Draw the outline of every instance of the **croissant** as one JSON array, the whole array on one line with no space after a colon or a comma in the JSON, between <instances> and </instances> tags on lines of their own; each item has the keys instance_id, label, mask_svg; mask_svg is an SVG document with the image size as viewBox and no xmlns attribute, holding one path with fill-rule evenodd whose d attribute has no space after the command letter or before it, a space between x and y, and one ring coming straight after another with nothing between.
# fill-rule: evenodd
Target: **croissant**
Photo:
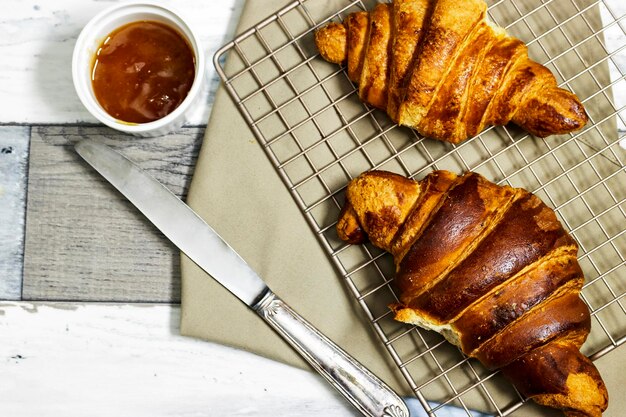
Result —
<instances>
[{"instance_id":1,"label":"croissant","mask_svg":"<svg viewBox=\"0 0 626 417\"><path fill-rule=\"evenodd\" d=\"M489 369L500 369L521 393L540 404L561 409L570 417L600 417L608 403L608 393L596 367L579 350L590 331L590 311L579 295L585 278L577 260L577 243L563 228L553 211L537 197L523 189L497 185L472 172L459 176L447 171L434 171L418 182L385 171L370 171L351 181L346 190L346 201L337 224L337 233L342 240L355 244L367 240L392 254L394 259L399 302L390 306L397 320L437 331L467 355L477 359Z\"/></svg>"},{"instance_id":2,"label":"croissant","mask_svg":"<svg viewBox=\"0 0 626 417\"><path fill-rule=\"evenodd\" d=\"M348 78L358 84L358 97L372 106L386 111L394 122L416 129L422 135L453 143L458 143L481 132L487 125L505 125L511 121L538 137L570 132L582 128L588 120L584 107L574 94L558 87L554 76L547 68L529 59L526 45L486 19L486 3L482 0L394 0L391 4L380 3L370 12L351 13L342 24L332 22L315 32L315 43L322 57L332 63L347 63Z\"/></svg>"}]
</instances>

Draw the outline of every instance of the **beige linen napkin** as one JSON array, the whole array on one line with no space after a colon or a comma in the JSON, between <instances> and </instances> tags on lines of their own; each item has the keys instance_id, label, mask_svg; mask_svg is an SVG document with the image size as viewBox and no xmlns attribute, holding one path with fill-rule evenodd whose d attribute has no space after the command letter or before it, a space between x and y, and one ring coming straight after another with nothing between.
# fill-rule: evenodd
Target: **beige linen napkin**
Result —
<instances>
[{"instance_id":1,"label":"beige linen napkin","mask_svg":"<svg viewBox=\"0 0 626 417\"><path fill-rule=\"evenodd\" d=\"M402 395L412 395L410 388L364 316L363 312L347 289L339 272L335 269L284 185L224 88L219 88L189 192L188 202L263 278L277 294L334 341L364 364ZM205 339L247 350L294 366L308 368L304 361L251 311L183 256L182 263L182 307L181 334ZM239 26L240 31L253 26L262 18L279 9L291 0L249 0L244 9ZM598 362L609 387L626 383L625 377L611 370L611 361L626 361L626 349L619 349ZM477 389L462 397L466 404L478 408L489 407L489 402ZM545 408L526 406L512 415L552 415ZM601 128L611 133L615 127L612 121ZM333 10L333 2L327 2L329 10Z\"/></svg>"},{"instance_id":2,"label":"beige linen napkin","mask_svg":"<svg viewBox=\"0 0 626 417\"><path fill-rule=\"evenodd\" d=\"M363 317L356 302L349 295L338 272L332 265L293 200L225 90L219 88L188 196L188 202L260 275L278 295L335 342L358 359L400 392L408 391L399 372ZM183 256L182 263L182 307L181 334L202 338L251 351L266 357L304 368L309 366L258 317L212 279L208 279L198 267ZM246 28L258 22L259 18L278 9L289 1L273 0L269 1L249 1L243 11L239 27Z\"/></svg>"}]
</instances>

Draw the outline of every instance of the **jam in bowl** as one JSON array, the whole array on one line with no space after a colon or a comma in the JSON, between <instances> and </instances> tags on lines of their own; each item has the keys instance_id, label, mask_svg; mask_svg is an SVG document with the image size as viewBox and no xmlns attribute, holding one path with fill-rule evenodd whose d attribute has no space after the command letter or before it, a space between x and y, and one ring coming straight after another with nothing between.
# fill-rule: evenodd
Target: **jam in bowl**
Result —
<instances>
[{"instance_id":1,"label":"jam in bowl","mask_svg":"<svg viewBox=\"0 0 626 417\"><path fill-rule=\"evenodd\" d=\"M150 21L128 23L109 34L97 50L92 71L92 83L95 95L101 106L112 116L122 121L132 123L145 123L154 121L166 116L176 109L186 97L192 85L195 74L195 61L193 52L184 37L174 29L163 23Z\"/></svg>"},{"instance_id":2,"label":"jam in bowl","mask_svg":"<svg viewBox=\"0 0 626 417\"><path fill-rule=\"evenodd\" d=\"M152 136L165 134L180 127L205 93L204 55L193 31L176 13L161 6L149 4L121 4L105 10L92 19L81 32L75 47L72 65L74 84L79 97L91 114L103 123L116 129L140 136Z\"/></svg>"}]
</instances>

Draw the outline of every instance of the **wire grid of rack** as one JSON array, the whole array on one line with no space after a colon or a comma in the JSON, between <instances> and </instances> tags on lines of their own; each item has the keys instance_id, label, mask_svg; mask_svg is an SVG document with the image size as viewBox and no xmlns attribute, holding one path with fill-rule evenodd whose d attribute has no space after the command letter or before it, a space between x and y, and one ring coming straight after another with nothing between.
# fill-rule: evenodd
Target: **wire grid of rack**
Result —
<instances>
[{"instance_id":1,"label":"wire grid of rack","mask_svg":"<svg viewBox=\"0 0 626 417\"><path fill-rule=\"evenodd\" d=\"M626 89L625 69L616 62L626 48L626 44L608 47L604 35L610 30L626 33L626 15L618 16L606 0L528 0L499 0L489 2L488 18L528 44L530 56L553 71L560 85L575 92L584 103L591 120L583 131L546 139L534 138L513 126L489 128L476 137L455 146L420 137L415 131L394 125L386 115L361 103L354 85L348 79L344 70L319 59L313 40L314 31L329 21L342 21L350 12L370 9L373 4L363 1L335 0L332 6L321 0L297 0L235 38L216 53L214 62L222 81L317 236L345 278L346 283L416 396L432 416L446 403L462 407L470 417L477 395L485 411L500 416L511 414L525 399L496 372L489 372L472 359L468 359L437 334L395 322L386 306L396 300L393 284L393 268L390 256L369 245L349 246L338 240L334 230L348 180L369 169L386 169L417 179L436 169L479 172L494 181L534 192L555 210L560 219L580 245L579 259L587 278L582 294L593 316L592 332L582 351L595 360L621 345L626 339L626 312L624 305L626 266L626 153L618 144L626 135L616 127L625 125L626 107L616 102L611 92Z\"/></svg>"}]
</instances>

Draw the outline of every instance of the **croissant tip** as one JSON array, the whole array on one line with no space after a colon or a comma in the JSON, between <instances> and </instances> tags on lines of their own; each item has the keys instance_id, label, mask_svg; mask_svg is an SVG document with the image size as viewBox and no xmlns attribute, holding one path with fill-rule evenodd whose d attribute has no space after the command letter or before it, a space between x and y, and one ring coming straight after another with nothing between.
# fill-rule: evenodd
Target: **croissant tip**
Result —
<instances>
[{"instance_id":1,"label":"croissant tip","mask_svg":"<svg viewBox=\"0 0 626 417\"><path fill-rule=\"evenodd\" d=\"M570 133L582 129L587 123L589 118L583 105L573 93L556 87L555 90L550 92L546 92L541 96L534 97L526 102L524 108L520 109L513 119L514 122L532 134L536 136L544 138L551 135Z\"/></svg>"},{"instance_id":2,"label":"croissant tip","mask_svg":"<svg viewBox=\"0 0 626 417\"><path fill-rule=\"evenodd\" d=\"M327 61L336 64L341 64L346 60L347 54L347 32L344 25L336 22L332 22L317 30L314 35L316 45L321 56Z\"/></svg>"},{"instance_id":3,"label":"croissant tip","mask_svg":"<svg viewBox=\"0 0 626 417\"><path fill-rule=\"evenodd\" d=\"M342 209L336 228L338 236L344 241L350 244L358 244L363 243L367 240L367 236L358 221L358 218L351 204L346 203Z\"/></svg>"},{"instance_id":4,"label":"croissant tip","mask_svg":"<svg viewBox=\"0 0 626 417\"><path fill-rule=\"evenodd\" d=\"M558 339L530 352L502 369L505 376L513 382L521 393L542 405L564 410L566 417L601 417L602 413L608 407L608 392L599 372L592 362L580 352L578 346L560 342Z\"/></svg>"}]
</instances>

